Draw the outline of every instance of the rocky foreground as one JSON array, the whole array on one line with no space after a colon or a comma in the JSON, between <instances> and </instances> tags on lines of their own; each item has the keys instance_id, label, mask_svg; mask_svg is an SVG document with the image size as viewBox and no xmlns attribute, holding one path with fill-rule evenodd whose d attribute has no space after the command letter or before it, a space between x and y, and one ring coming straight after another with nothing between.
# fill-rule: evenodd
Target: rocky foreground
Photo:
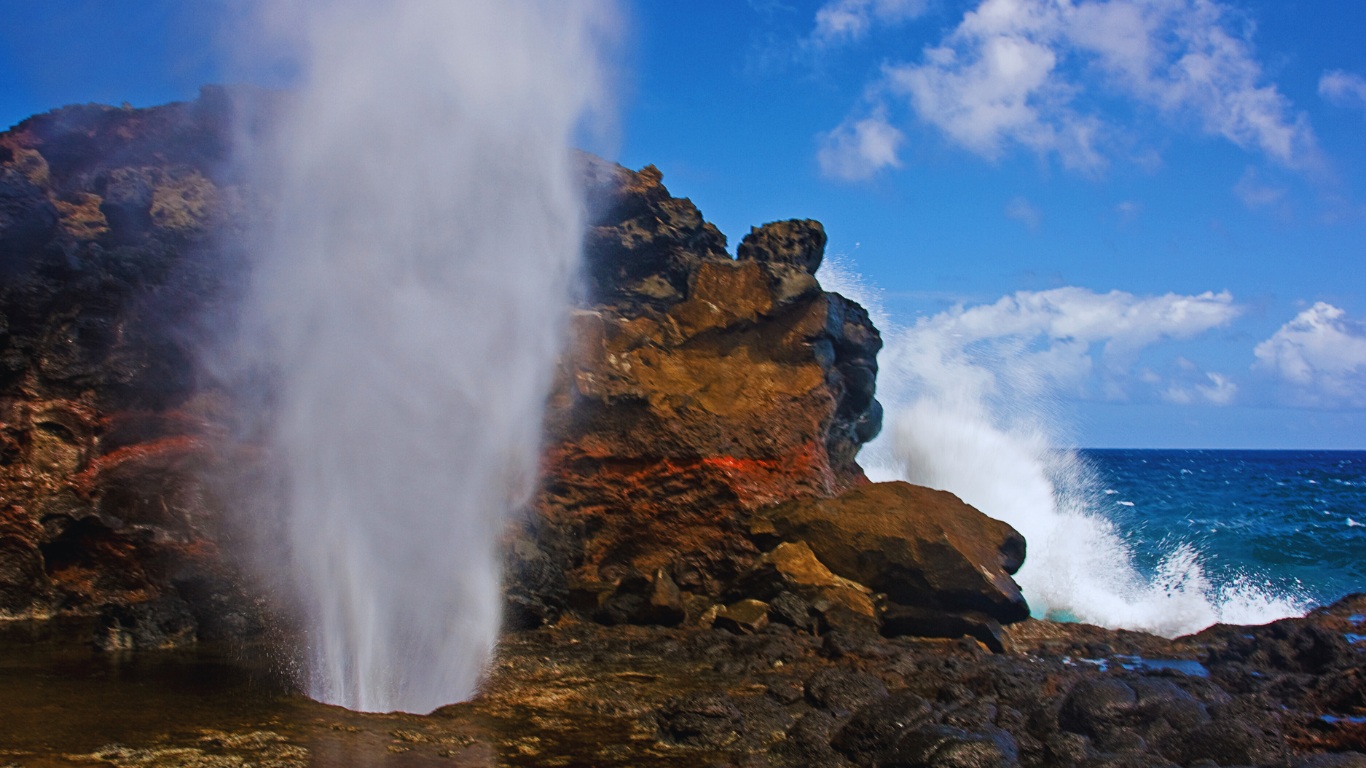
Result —
<instances>
[{"instance_id":1,"label":"rocky foreground","mask_svg":"<svg viewBox=\"0 0 1366 768\"><path fill-rule=\"evenodd\" d=\"M11 627L0 640L0 754L17 765L609 765L1108 766L1169 765L1366 766L1366 597L1264 627L1218 627L1178 640L1033 620L1012 576L1028 553L1020 534L947 494L902 483L869 484L854 457L882 424L874 387L880 338L861 306L821 288L815 276L826 242L820 223L800 219L756 227L729 257L724 237L686 200L670 196L655 168L633 172L587 157L582 163L596 222L587 235L585 297L570 319L571 336L549 404L543 484L507 541L507 633L484 695L426 716L352 714L304 701L289 684L288 625L252 563L252 539L270 536L280 511L243 487L270 487L268 465L240 418L242 393L204 362L245 276L244 235L271 214L231 164L234 137L269 122L272 100L207 89L197 102L143 110L75 106L30 119L0 137L0 611ZM219 684L223 652L243 671L254 653L277 661ZM55 626L76 627L79 647L45 640ZM197 705L175 698L191 679ZM111 718L107 701L129 709Z\"/></svg>"}]
</instances>

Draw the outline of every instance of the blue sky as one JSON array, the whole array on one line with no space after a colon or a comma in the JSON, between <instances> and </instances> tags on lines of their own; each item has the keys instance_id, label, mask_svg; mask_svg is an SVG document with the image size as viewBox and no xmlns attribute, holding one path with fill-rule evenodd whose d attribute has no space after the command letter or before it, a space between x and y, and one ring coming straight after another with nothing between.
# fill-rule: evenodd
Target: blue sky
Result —
<instances>
[{"instance_id":1,"label":"blue sky","mask_svg":"<svg viewBox=\"0 0 1366 768\"><path fill-rule=\"evenodd\" d=\"M896 350L885 357L882 387L891 395L925 386L958 386L963 378L926 382L927 370L973 371L991 397L1042 402L1070 441L1087 446L1366 448L1366 306L1361 265L1366 243L1366 3L1245 0L703 0L624 3L615 78L615 125L593 147L632 167L655 163L673 194L690 197L736 244L750 226L779 218L812 217L825 222L841 286L860 274L865 291L874 291ZM262 68L227 55L226 3L0 0L0 124L66 103L93 101L147 105L192 97L201 83L262 78Z\"/></svg>"}]
</instances>

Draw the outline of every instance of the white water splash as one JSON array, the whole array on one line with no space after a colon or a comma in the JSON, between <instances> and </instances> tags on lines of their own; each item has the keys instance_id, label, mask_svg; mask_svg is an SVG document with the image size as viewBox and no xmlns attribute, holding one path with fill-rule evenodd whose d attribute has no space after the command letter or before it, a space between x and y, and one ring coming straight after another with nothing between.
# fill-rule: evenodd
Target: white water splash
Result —
<instances>
[{"instance_id":1,"label":"white water splash","mask_svg":"<svg viewBox=\"0 0 1366 768\"><path fill-rule=\"evenodd\" d=\"M1247 576L1217 586L1208 579L1199 552L1191 544L1175 544L1150 575L1140 572L1131 549L1113 523L1099 512L1102 490L1075 452L1058 449L1050 401L1057 388L1049 357L1030 346L1032 340L1003 329L957 327L954 312L923 318L909 327L896 324L881 307L878 294L839 257L827 259L818 275L824 287L867 305L887 344L879 358L878 395L887 412L883 434L859 455L873 481L901 479L954 493L971 505L1014 526L1026 539L1028 555L1016 577L1035 615L1146 631L1170 637L1194 632L1215 623L1259 624L1304 612L1308 606L1299 596L1282 594Z\"/></svg>"},{"instance_id":2,"label":"white water splash","mask_svg":"<svg viewBox=\"0 0 1366 768\"><path fill-rule=\"evenodd\" d=\"M541 0L339 0L323 2L265 4L274 21L295 30L302 80L268 149L257 147L256 181L272 203L273 226L262 237L246 309L244 339L272 375L275 412L267 437L288 491L283 555L306 631L309 696L356 710L426 712L473 695L495 642L500 622L499 540L511 510L523 503L536 481L542 410L558 351L583 231L583 201L571 143L585 113L599 98L600 73L593 46L605 11L594 3Z\"/></svg>"}]
</instances>

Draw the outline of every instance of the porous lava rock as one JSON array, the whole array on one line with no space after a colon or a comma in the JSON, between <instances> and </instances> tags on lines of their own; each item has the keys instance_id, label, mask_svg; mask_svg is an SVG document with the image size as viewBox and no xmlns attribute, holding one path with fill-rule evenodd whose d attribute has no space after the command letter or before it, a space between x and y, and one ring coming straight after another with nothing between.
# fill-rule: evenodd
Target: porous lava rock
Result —
<instances>
[{"instance_id":1,"label":"porous lava rock","mask_svg":"<svg viewBox=\"0 0 1366 768\"><path fill-rule=\"evenodd\" d=\"M865 484L834 498L797 499L758 512L751 523L752 533L805 544L830 571L887 595L884 633L932 636L971 634L996 650L1001 650L1000 625L1028 618L1028 606L1012 576L1024 561L1025 541L1011 526L986 516L949 493L900 482Z\"/></svg>"}]
</instances>

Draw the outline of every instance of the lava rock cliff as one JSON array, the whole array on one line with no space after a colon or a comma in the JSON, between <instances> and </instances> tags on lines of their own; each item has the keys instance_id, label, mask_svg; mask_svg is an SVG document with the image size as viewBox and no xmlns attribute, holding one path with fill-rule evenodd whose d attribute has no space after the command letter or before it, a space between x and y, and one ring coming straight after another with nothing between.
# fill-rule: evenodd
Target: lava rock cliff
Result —
<instances>
[{"instance_id":1,"label":"lava rock cliff","mask_svg":"<svg viewBox=\"0 0 1366 768\"><path fill-rule=\"evenodd\" d=\"M584 155L581 165L594 220L586 234L583 295L569 320L570 340L547 406L543 483L521 527L508 538L508 619L515 626L534 626L572 612L608 624L712 625L748 632L772 619L818 632L835 625L883 628L884 593L916 594L925 612L959 615L951 621L901 620L899 632L977 635L996 647L999 624L1023 617L1022 600L995 552L1014 531L982 529L985 556L1000 575L983 601L938 600L923 586L902 589L906 572L843 571L825 555L842 528L784 542L753 527L755 514L791 499L831 499L868 484L854 456L881 428L882 410L874 396L880 336L862 306L821 288L816 278L827 238L818 221L777 221L752 230L729 256L724 236L687 199L672 197L653 166L636 172ZM0 610L10 617L98 616L101 645L120 648L174 645L197 637L260 631L264 619L258 587L226 544L262 535L240 510L232 485L253 482L259 461L235 414L242 409L204 362L245 276L244 235L263 218L267 203L237 175L232 159L234 133L268 118L272 97L258 97L248 113L226 90L209 88L194 102L147 109L74 106L29 119L0 138L0 447ZM920 516L982 516L961 504L921 504ZM890 521L906 500L883 493L873 507Z\"/></svg>"}]
</instances>

